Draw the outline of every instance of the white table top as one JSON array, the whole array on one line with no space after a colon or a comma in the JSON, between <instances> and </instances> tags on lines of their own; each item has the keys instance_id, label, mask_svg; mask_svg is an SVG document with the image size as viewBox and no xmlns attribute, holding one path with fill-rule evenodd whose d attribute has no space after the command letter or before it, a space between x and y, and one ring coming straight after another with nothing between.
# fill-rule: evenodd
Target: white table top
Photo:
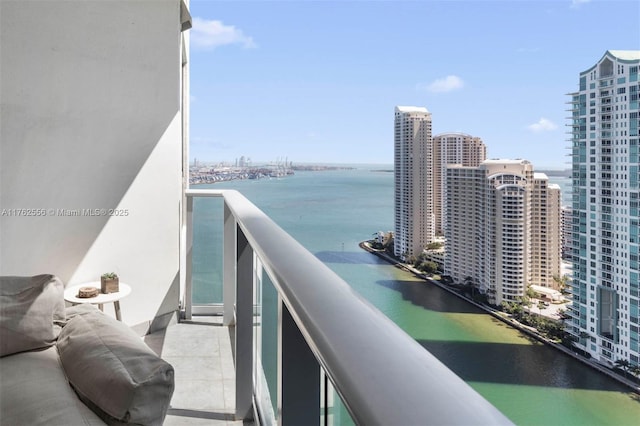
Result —
<instances>
[{"instance_id":1,"label":"white table top","mask_svg":"<svg viewBox=\"0 0 640 426\"><path fill-rule=\"evenodd\" d=\"M89 282L67 287L64 291L64 299L69 302L77 304L87 303L96 304L103 304L118 301L131 293L131 287L123 282L119 282L119 291L107 294L99 293L98 296L90 298L78 298L78 292L81 287L96 287L100 292L101 284L99 280L94 282Z\"/></svg>"}]
</instances>

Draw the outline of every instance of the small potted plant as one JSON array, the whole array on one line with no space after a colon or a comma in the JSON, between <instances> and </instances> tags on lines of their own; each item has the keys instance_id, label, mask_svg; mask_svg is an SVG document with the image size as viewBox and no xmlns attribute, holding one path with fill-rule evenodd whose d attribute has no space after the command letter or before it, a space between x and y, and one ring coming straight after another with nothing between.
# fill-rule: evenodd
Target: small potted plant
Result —
<instances>
[{"instance_id":1,"label":"small potted plant","mask_svg":"<svg viewBox=\"0 0 640 426\"><path fill-rule=\"evenodd\" d=\"M101 292L106 294L110 293L119 292L119 278L117 274L113 272L108 273L104 273L101 277Z\"/></svg>"}]
</instances>

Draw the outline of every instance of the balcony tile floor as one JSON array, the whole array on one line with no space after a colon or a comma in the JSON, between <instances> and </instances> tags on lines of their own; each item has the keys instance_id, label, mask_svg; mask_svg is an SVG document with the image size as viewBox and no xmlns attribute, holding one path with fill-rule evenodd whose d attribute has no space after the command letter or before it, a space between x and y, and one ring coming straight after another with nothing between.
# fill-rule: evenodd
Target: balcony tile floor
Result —
<instances>
[{"instance_id":1,"label":"balcony tile floor","mask_svg":"<svg viewBox=\"0 0 640 426\"><path fill-rule=\"evenodd\" d=\"M235 372L232 349L230 328L222 325L222 317L195 317L191 320L171 325L164 330L146 336L144 340L153 350L175 368L175 389L164 425L168 426L209 425L243 425L243 421L234 420L235 400Z\"/></svg>"}]
</instances>

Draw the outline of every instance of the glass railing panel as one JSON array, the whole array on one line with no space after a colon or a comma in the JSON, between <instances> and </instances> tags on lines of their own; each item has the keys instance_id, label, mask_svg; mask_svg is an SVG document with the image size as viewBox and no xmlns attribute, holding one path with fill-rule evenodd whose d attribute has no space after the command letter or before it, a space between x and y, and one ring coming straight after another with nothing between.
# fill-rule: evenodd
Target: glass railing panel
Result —
<instances>
[{"instance_id":1,"label":"glass railing panel","mask_svg":"<svg viewBox=\"0 0 640 426\"><path fill-rule=\"evenodd\" d=\"M261 389L256 391L262 395L261 400L269 403L269 407L272 411L266 410L267 414L266 417L272 417L273 422L277 422L278 365L278 293L266 272L262 271L261 287L259 304L260 334L259 339L260 353L256 354L256 359L260 361L262 372L264 379Z\"/></svg>"},{"instance_id":2,"label":"glass railing panel","mask_svg":"<svg viewBox=\"0 0 640 426\"><path fill-rule=\"evenodd\" d=\"M193 305L216 304L221 304L223 291L222 287L223 232L223 198L206 197L200 198L194 198L193 225L192 273Z\"/></svg>"},{"instance_id":3,"label":"glass railing panel","mask_svg":"<svg viewBox=\"0 0 640 426\"><path fill-rule=\"evenodd\" d=\"M320 424L327 426L355 426L355 423L346 408L343 402L325 373L324 370L321 370L321 419Z\"/></svg>"}]
</instances>

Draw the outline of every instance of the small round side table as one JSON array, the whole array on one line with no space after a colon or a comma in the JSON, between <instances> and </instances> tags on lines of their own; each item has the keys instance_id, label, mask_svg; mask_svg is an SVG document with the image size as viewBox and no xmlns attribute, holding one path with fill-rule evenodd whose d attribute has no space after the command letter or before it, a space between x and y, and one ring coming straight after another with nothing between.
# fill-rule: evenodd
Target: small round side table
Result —
<instances>
[{"instance_id":1,"label":"small round side table","mask_svg":"<svg viewBox=\"0 0 640 426\"><path fill-rule=\"evenodd\" d=\"M127 296L131 293L131 287L125 283L119 282L119 291L107 294L99 293L98 296L90 298L82 298L78 297L78 292L81 287L96 287L100 291L100 281L93 282L89 282L67 287L64 291L64 299L74 305L90 303L98 306L102 312L104 303L114 303L116 319L122 321L119 301Z\"/></svg>"}]
</instances>

